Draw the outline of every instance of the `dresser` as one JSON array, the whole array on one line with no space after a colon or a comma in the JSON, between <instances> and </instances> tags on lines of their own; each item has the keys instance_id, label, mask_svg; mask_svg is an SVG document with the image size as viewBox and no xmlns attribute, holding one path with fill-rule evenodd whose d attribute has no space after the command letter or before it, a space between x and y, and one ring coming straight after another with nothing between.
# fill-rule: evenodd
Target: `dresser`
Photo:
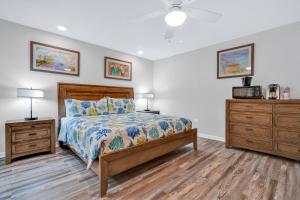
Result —
<instances>
[{"instance_id":1,"label":"dresser","mask_svg":"<svg viewBox=\"0 0 300 200\"><path fill-rule=\"evenodd\" d=\"M300 160L300 100L226 100L226 147L234 147L247 149L281 156L297 160Z\"/></svg>"},{"instance_id":2,"label":"dresser","mask_svg":"<svg viewBox=\"0 0 300 200\"><path fill-rule=\"evenodd\" d=\"M7 121L5 126L6 132L6 164L11 163L13 159L33 154L38 153L44 152L48 152L55 153L55 120L51 118L46 118L42 119L30 121L21 120Z\"/></svg>"}]
</instances>

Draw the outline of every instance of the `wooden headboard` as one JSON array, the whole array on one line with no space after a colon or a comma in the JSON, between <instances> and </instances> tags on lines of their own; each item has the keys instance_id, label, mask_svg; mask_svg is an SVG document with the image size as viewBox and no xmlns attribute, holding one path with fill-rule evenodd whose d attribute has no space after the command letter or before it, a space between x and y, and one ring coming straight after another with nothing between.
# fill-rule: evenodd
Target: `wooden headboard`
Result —
<instances>
[{"instance_id":1,"label":"wooden headboard","mask_svg":"<svg viewBox=\"0 0 300 200\"><path fill-rule=\"evenodd\" d=\"M58 89L57 87L58 95L58 112L59 122L60 124L60 119L66 115L64 100L70 98L80 100L99 100L104 97L107 96L115 98L134 98L134 92L133 88L125 87L104 86L94 85L81 84L65 83L58 83Z\"/></svg>"}]
</instances>

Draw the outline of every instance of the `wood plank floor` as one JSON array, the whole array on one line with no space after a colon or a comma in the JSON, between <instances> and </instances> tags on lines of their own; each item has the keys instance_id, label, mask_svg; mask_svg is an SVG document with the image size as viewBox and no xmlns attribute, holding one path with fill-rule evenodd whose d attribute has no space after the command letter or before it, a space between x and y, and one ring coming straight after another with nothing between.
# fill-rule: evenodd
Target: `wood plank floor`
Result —
<instances>
[{"instance_id":1,"label":"wood plank floor","mask_svg":"<svg viewBox=\"0 0 300 200\"><path fill-rule=\"evenodd\" d=\"M222 199L234 200L239 199L250 199L300 200L300 163L295 161L249 151L225 148L224 143L200 138L198 151L193 151L190 145L162 157L109 179L109 188L108 195L103 199L161 199L166 200L181 199L205 199L209 200ZM98 199L99 188L98 177L92 172L85 169L85 164L68 150L59 150L56 155L47 154L18 161L6 166L0 159L0 199Z\"/></svg>"}]
</instances>

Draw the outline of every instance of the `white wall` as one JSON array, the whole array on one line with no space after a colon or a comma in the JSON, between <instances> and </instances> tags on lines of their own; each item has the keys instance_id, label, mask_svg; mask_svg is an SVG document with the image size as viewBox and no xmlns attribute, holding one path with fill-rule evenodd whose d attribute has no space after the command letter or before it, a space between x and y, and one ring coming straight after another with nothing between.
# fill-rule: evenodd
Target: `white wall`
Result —
<instances>
[{"instance_id":1,"label":"white wall","mask_svg":"<svg viewBox=\"0 0 300 200\"><path fill-rule=\"evenodd\" d=\"M271 83L278 83L282 86L290 86L291 90L292 98L300 98L300 22L293 24L230 41L169 58L154 62L154 90L156 95L155 104L155 108L160 109L163 113L186 116L193 120L194 126L198 128L198 132L224 138L225 136L225 99L231 98L231 90L232 86L240 86L241 82L240 78L223 79L219 80L216 79L217 63L217 51L233 47L255 42L255 74L253 84L265 86Z\"/></svg>"},{"instance_id":2,"label":"white wall","mask_svg":"<svg viewBox=\"0 0 300 200\"><path fill-rule=\"evenodd\" d=\"M124 53L93 45L45 32L15 24L6 21L0 20L0 112L0 152L5 152L5 136L4 125L6 120L21 119L29 114L29 101L16 98L16 88L21 87L31 87L45 90L46 94L46 98L41 100L35 101L33 109L34 115L41 117L52 117L57 118L57 82L68 82L120 86L127 86L134 87L135 92L148 92L153 90L153 62L148 60L129 55ZM80 77L78 77L30 71L30 63L29 42L31 40L80 51L81 55ZM123 81L104 78L104 56L109 56L133 62L133 68L132 81ZM144 102L138 102L140 108Z\"/></svg>"}]
</instances>

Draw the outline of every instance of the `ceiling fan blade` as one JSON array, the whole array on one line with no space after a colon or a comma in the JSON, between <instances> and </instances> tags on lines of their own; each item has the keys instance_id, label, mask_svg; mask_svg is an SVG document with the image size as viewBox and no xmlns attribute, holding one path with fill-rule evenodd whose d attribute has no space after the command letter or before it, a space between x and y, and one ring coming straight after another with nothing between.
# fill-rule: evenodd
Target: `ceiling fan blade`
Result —
<instances>
[{"instance_id":1,"label":"ceiling fan blade","mask_svg":"<svg viewBox=\"0 0 300 200\"><path fill-rule=\"evenodd\" d=\"M188 16L197 20L206 21L211 23L215 23L220 20L220 19L223 15L219 13L208 10L197 8L185 8L186 13L187 11Z\"/></svg>"},{"instance_id":2,"label":"ceiling fan blade","mask_svg":"<svg viewBox=\"0 0 300 200\"><path fill-rule=\"evenodd\" d=\"M160 0L165 6L167 9L171 6L171 4L169 0Z\"/></svg>"},{"instance_id":3,"label":"ceiling fan blade","mask_svg":"<svg viewBox=\"0 0 300 200\"><path fill-rule=\"evenodd\" d=\"M163 10L160 10L156 11L149 13L148 14L137 17L136 18L131 20L132 23L136 23L145 21L150 20L164 15L167 13Z\"/></svg>"},{"instance_id":4,"label":"ceiling fan blade","mask_svg":"<svg viewBox=\"0 0 300 200\"><path fill-rule=\"evenodd\" d=\"M182 3L185 7L187 5L191 5L193 3L197 1L198 0L182 0Z\"/></svg>"}]
</instances>

